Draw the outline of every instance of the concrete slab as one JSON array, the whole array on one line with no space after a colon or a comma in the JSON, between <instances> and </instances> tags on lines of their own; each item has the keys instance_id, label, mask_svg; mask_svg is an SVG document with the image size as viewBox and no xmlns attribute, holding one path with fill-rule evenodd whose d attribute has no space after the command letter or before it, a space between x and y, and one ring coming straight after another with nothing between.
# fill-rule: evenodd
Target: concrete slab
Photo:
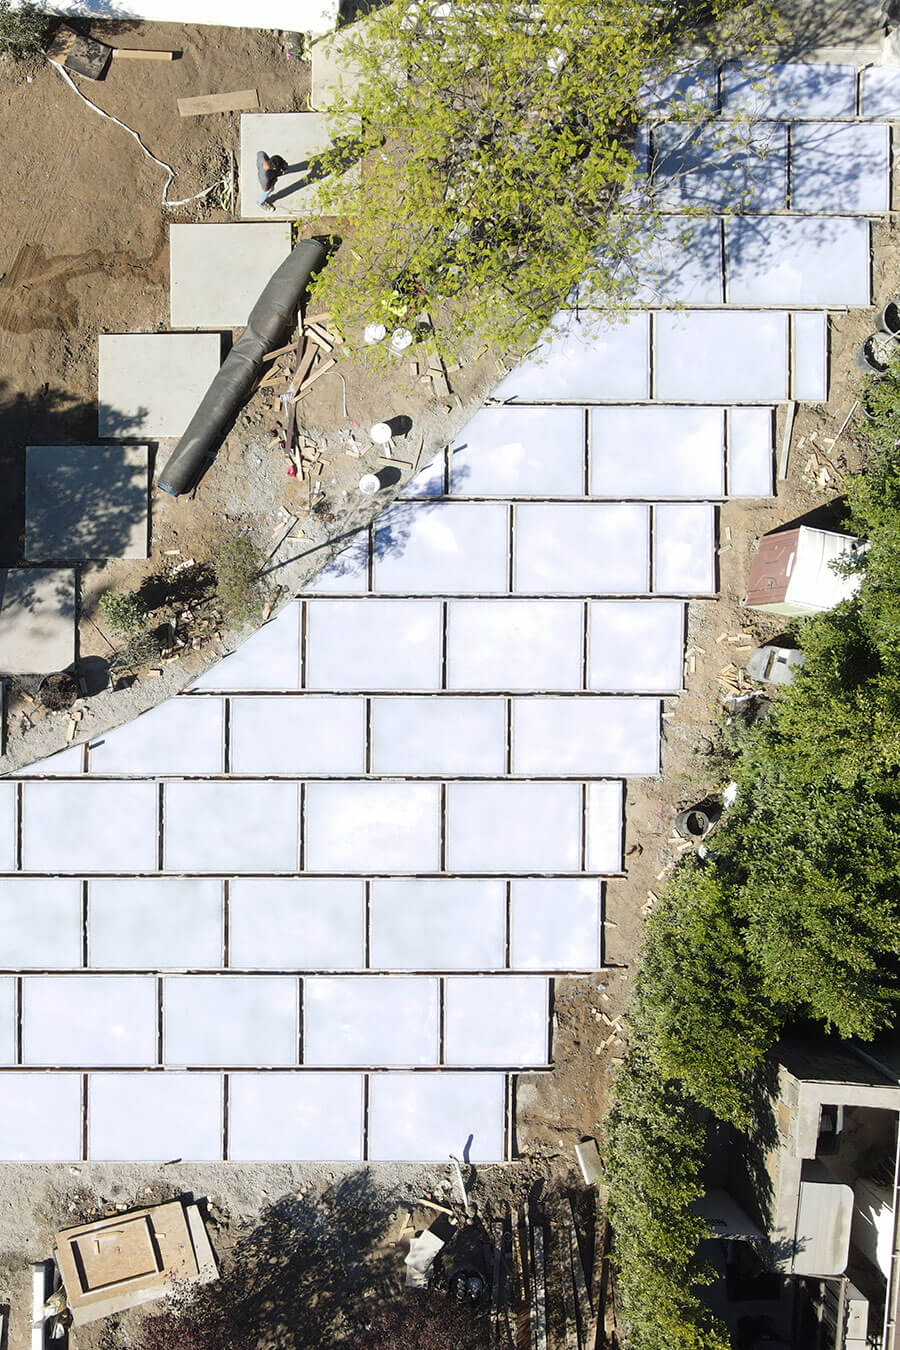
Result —
<instances>
[{"instance_id":1,"label":"concrete slab","mask_svg":"<svg viewBox=\"0 0 900 1350\"><path fill-rule=\"evenodd\" d=\"M103 783L99 782L29 781L23 787L23 871L85 875L98 872L143 872L156 870L158 853L157 786L151 781Z\"/></svg>"},{"instance_id":2,"label":"concrete slab","mask_svg":"<svg viewBox=\"0 0 900 1350\"><path fill-rule=\"evenodd\" d=\"M231 701L231 772L239 774L291 775L295 776L359 774L366 771L366 711L364 699L342 696L312 696L299 697L236 698Z\"/></svg>"},{"instance_id":3,"label":"concrete slab","mask_svg":"<svg viewBox=\"0 0 900 1350\"><path fill-rule=\"evenodd\" d=\"M503 775L506 761L506 705L503 699L419 698L374 698L372 705L372 770L377 774L478 775Z\"/></svg>"},{"instance_id":4,"label":"concrete slab","mask_svg":"<svg viewBox=\"0 0 900 1350\"><path fill-rule=\"evenodd\" d=\"M82 963L82 884L78 879L13 877L0 879L0 968L29 969L78 968Z\"/></svg>"},{"instance_id":5,"label":"concrete slab","mask_svg":"<svg viewBox=\"0 0 900 1350\"><path fill-rule=\"evenodd\" d=\"M664 75L649 73L643 84L639 94L641 109L650 116L659 117L685 113L689 109L700 113L714 111L717 103L717 71L714 65L707 61L687 62Z\"/></svg>"},{"instance_id":6,"label":"concrete slab","mask_svg":"<svg viewBox=\"0 0 900 1350\"><path fill-rule=\"evenodd\" d=\"M369 1161L445 1162L449 1154L466 1157L472 1162L499 1162L504 1159L505 1077L500 1074L472 1074L447 1072L438 1075L408 1074L372 1075L369 1086Z\"/></svg>"},{"instance_id":7,"label":"concrete slab","mask_svg":"<svg viewBox=\"0 0 900 1350\"><path fill-rule=\"evenodd\" d=\"M374 589L380 593L406 594L501 593L508 592L509 508L503 502L471 503L445 501L397 502L380 516L376 525L374 549Z\"/></svg>"},{"instance_id":8,"label":"concrete slab","mask_svg":"<svg viewBox=\"0 0 900 1350\"><path fill-rule=\"evenodd\" d=\"M83 745L73 745L66 750L60 751L42 760L37 761L16 771L15 777L65 777L78 776L83 773L83 765L84 749Z\"/></svg>"},{"instance_id":9,"label":"concrete slab","mask_svg":"<svg viewBox=\"0 0 900 1350\"><path fill-rule=\"evenodd\" d=\"M593 777L617 775L642 777L659 773L660 703L654 698L530 697L513 700L512 765L513 773L534 776L572 776Z\"/></svg>"},{"instance_id":10,"label":"concrete slab","mask_svg":"<svg viewBox=\"0 0 900 1350\"><path fill-rule=\"evenodd\" d=\"M870 302L870 226L867 220L850 217L737 217L726 221L726 296L729 303L737 305L770 305L831 307L868 306Z\"/></svg>"},{"instance_id":11,"label":"concrete slab","mask_svg":"<svg viewBox=\"0 0 900 1350\"><path fill-rule=\"evenodd\" d=\"M218 774L224 770L224 699L193 700L173 698L91 742L89 752L90 773L95 774L179 776L189 774Z\"/></svg>"},{"instance_id":12,"label":"concrete slab","mask_svg":"<svg viewBox=\"0 0 900 1350\"><path fill-rule=\"evenodd\" d=\"M49 561L68 562L114 558L138 559L148 557L148 450L146 446L28 446L26 452L25 558L31 562Z\"/></svg>"},{"instance_id":13,"label":"concrete slab","mask_svg":"<svg viewBox=\"0 0 900 1350\"><path fill-rule=\"evenodd\" d=\"M165 1074L112 1073L90 1075L88 1087L88 1156L91 1160L110 1162L146 1161L169 1162L175 1159L187 1161L219 1161L223 1155L223 1080L221 1075L201 1073L171 1073Z\"/></svg>"},{"instance_id":14,"label":"concrete slab","mask_svg":"<svg viewBox=\"0 0 900 1350\"><path fill-rule=\"evenodd\" d=\"M590 411L591 494L619 499L696 498L722 497L724 490L724 448L725 416L723 407L597 407Z\"/></svg>"},{"instance_id":15,"label":"concrete slab","mask_svg":"<svg viewBox=\"0 0 900 1350\"><path fill-rule=\"evenodd\" d=\"M739 402L758 403L783 401L788 395L788 353L787 314L774 312L686 310L679 312L656 314L654 323L656 372L655 397L664 402L721 403Z\"/></svg>"},{"instance_id":16,"label":"concrete slab","mask_svg":"<svg viewBox=\"0 0 900 1350\"><path fill-rule=\"evenodd\" d=\"M194 682L189 692L229 692L234 691L261 692L298 689L299 685L299 627L300 605L291 603L238 648Z\"/></svg>"},{"instance_id":17,"label":"concrete slab","mask_svg":"<svg viewBox=\"0 0 900 1350\"><path fill-rule=\"evenodd\" d=\"M298 789L295 783L263 782L193 782L169 782L165 789L164 868L171 872L295 872L298 861L299 822Z\"/></svg>"},{"instance_id":18,"label":"concrete slab","mask_svg":"<svg viewBox=\"0 0 900 1350\"><path fill-rule=\"evenodd\" d=\"M452 600L448 607L448 685L449 689L489 691L568 690L580 687L584 633L584 607L580 601L511 599L507 600Z\"/></svg>"},{"instance_id":19,"label":"concrete slab","mask_svg":"<svg viewBox=\"0 0 900 1350\"><path fill-rule=\"evenodd\" d=\"M133 969L173 969L218 968L223 964L223 890L221 881L189 878L109 878L89 882L88 917L88 953L90 967Z\"/></svg>"},{"instance_id":20,"label":"concrete slab","mask_svg":"<svg viewBox=\"0 0 900 1350\"><path fill-rule=\"evenodd\" d=\"M25 1065L59 1067L151 1066L157 1063L157 981L150 975L121 976L76 974L26 976L23 980L23 1058Z\"/></svg>"},{"instance_id":21,"label":"concrete slab","mask_svg":"<svg viewBox=\"0 0 900 1350\"><path fill-rule=\"evenodd\" d=\"M868 67L861 72L861 112L863 117L884 119L889 122L900 121L900 67L893 65L875 65Z\"/></svg>"},{"instance_id":22,"label":"concrete slab","mask_svg":"<svg viewBox=\"0 0 900 1350\"><path fill-rule=\"evenodd\" d=\"M362 880L339 878L264 878L232 878L229 889L229 942L231 967L252 969L345 970L362 969L365 957L365 898Z\"/></svg>"},{"instance_id":23,"label":"concrete slab","mask_svg":"<svg viewBox=\"0 0 900 1350\"><path fill-rule=\"evenodd\" d=\"M306 869L311 872L341 873L394 872L432 872L440 869L440 785L431 783L311 782L306 787Z\"/></svg>"},{"instance_id":24,"label":"concrete slab","mask_svg":"<svg viewBox=\"0 0 900 1350\"><path fill-rule=\"evenodd\" d=\"M66 669L75 658L75 575L73 571L58 569L19 568L0 570L0 674L48 674Z\"/></svg>"},{"instance_id":25,"label":"concrete slab","mask_svg":"<svg viewBox=\"0 0 900 1350\"><path fill-rule=\"evenodd\" d=\"M624 866L623 847L624 817L623 783L615 781L592 782L588 786L587 815L586 821L587 835L586 871L601 875L619 873Z\"/></svg>"},{"instance_id":26,"label":"concrete slab","mask_svg":"<svg viewBox=\"0 0 900 1350\"><path fill-rule=\"evenodd\" d=\"M364 594L368 589L369 557L369 531L367 527L358 532L353 542L334 557L303 589L305 594Z\"/></svg>"},{"instance_id":27,"label":"concrete slab","mask_svg":"<svg viewBox=\"0 0 900 1350\"><path fill-rule=\"evenodd\" d=\"M649 320L646 314L632 314L616 325L597 315L577 317L571 312L562 310L532 353L519 363L494 390L493 397L501 401L516 399L526 402L565 402L640 401L650 397Z\"/></svg>"},{"instance_id":28,"label":"concrete slab","mask_svg":"<svg viewBox=\"0 0 900 1350\"><path fill-rule=\"evenodd\" d=\"M244 326L254 305L273 274L291 252L291 225L287 221L252 224L170 224L170 320L172 328L209 329L232 329Z\"/></svg>"},{"instance_id":29,"label":"concrete slab","mask_svg":"<svg viewBox=\"0 0 900 1350\"><path fill-rule=\"evenodd\" d=\"M414 971L483 970L505 968L506 886L502 880L414 880L374 880L371 889L371 968L379 970Z\"/></svg>"},{"instance_id":30,"label":"concrete slab","mask_svg":"<svg viewBox=\"0 0 900 1350\"><path fill-rule=\"evenodd\" d=\"M501 976L450 976L445 981L445 1063L454 1066L539 1066L549 1062L549 981L529 976L505 975Z\"/></svg>"},{"instance_id":31,"label":"concrete slab","mask_svg":"<svg viewBox=\"0 0 900 1350\"><path fill-rule=\"evenodd\" d=\"M451 446L450 491L453 496L546 497L582 495L584 484L585 433L583 411L578 408L509 408L482 408L467 424Z\"/></svg>"},{"instance_id":32,"label":"concrete slab","mask_svg":"<svg viewBox=\"0 0 900 1350\"><path fill-rule=\"evenodd\" d=\"M828 394L828 316L823 313L801 313L792 315L792 397L799 401L825 401Z\"/></svg>"},{"instance_id":33,"label":"concrete slab","mask_svg":"<svg viewBox=\"0 0 900 1350\"><path fill-rule=\"evenodd\" d=\"M791 204L795 211L879 214L890 208L890 131L888 126L851 123L806 122L797 124L792 131Z\"/></svg>"},{"instance_id":34,"label":"concrete slab","mask_svg":"<svg viewBox=\"0 0 900 1350\"><path fill-rule=\"evenodd\" d=\"M552 879L521 879L511 881L510 900L510 966L517 971L594 971L600 965L600 926L602 918L602 885L596 880Z\"/></svg>"},{"instance_id":35,"label":"concrete slab","mask_svg":"<svg viewBox=\"0 0 900 1350\"><path fill-rule=\"evenodd\" d=\"M633 305L663 306L721 304L723 299L723 270L721 228L718 218L691 217L680 215L663 215L658 221L631 264L639 282L631 301Z\"/></svg>"},{"instance_id":36,"label":"concrete slab","mask_svg":"<svg viewBox=\"0 0 900 1350\"><path fill-rule=\"evenodd\" d=\"M0 1066L12 1066L16 1064L17 1056L16 1048L17 1036L16 977L11 976L0 976Z\"/></svg>"},{"instance_id":37,"label":"concrete slab","mask_svg":"<svg viewBox=\"0 0 900 1350\"><path fill-rule=\"evenodd\" d=\"M716 589L715 546L715 508L707 503L661 503L655 509L653 583L655 592L691 595L710 594Z\"/></svg>"},{"instance_id":38,"label":"concrete slab","mask_svg":"<svg viewBox=\"0 0 900 1350\"><path fill-rule=\"evenodd\" d=\"M635 600L594 600L589 605L589 636L588 685L592 690L614 693L674 693L682 688L684 636L684 605L678 602Z\"/></svg>"},{"instance_id":39,"label":"concrete slab","mask_svg":"<svg viewBox=\"0 0 900 1350\"><path fill-rule=\"evenodd\" d=\"M0 1116L0 1160L12 1162L65 1162L80 1161L82 1157L82 1079L80 1074L22 1072L4 1077L4 1108Z\"/></svg>"},{"instance_id":40,"label":"concrete slab","mask_svg":"<svg viewBox=\"0 0 900 1350\"><path fill-rule=\"evenodd\" d=\"M17 840L17 791L15 783L0 783L0 870L11 871L16 868Z\"/></svg>"},{"instance_id":41,"label":"concrete slab","mask_svg":"<svg viewBox=\"0 0 900 1350\"><path fill-rule=\"evenodd\" d=\"M240 142L240 214L243 219L264 219L271 215L257 203L260 192L257 169L257 155L260 150L271 155L279 154L287 161L289 168L278 181L271 202L275 212L292 218L317 216L322 212L322 179L310 162L331 146L333 137L327 118L319 112L283 112L279 113L245 113L241 115ZM343 177L358 178L358 166L353 165Z\"/></svg>"},{"instance_id":42,"label":"concrete slab","mask_svg":"<svg viewBox=\"0 0 900 1350\"><path fill-rule=\"evenodd\" d=\"M649 574L649 507L629 502L597 503L524 503L515 508L514 587L518 592L553 595L631 594L647 591Z\"/></svg>"},{"instance_id":43,"label":"concrete slab","mask_svg":"<svg viewBox=\"0 0 900 1350\"><path fill-rule=\"evenodd\" d=\"M100 437L105 439L178 437L182 435L221 365L221 337L217 334L150 333L146 334L100 334L99 339L98 420Z\"/></svg>"},{"instance_id":44,"label":"concrete slab","mask_svg":"<svg viewBox=\"0 0 900 1350\"><path fill-rule=\"evenodd\" d=\"M297 978L286 976L250 976L203 975L197 976L169 976L164 979L163 1056L166 1066L209 1067L216 1066L283 1067L298 1063L299 1025L299 991Z\"/></svg>"},{"instance_id":45,"label":"concrete slab","mask_svg":"<svg viewBox=\"0 0 900 1350\"><path fill-rule=\"evenodd\" d=\"M417 1067L438 1065L438 980L424 977L335 976L304 979L304 1063L312 1066L359 1067Z\"/></svg>"},{"instance_id":46,"label":"concrete slab","mask_svg":"<svg viewBox=\"0 0 900 1350\"><path fill-rule=\"evenodd\" d=\"M774 421L773 410L769 408L731 408L728 413L728 491L730 496L761 497L772 495L774 487ZM817 319L825 316L805 315L801 317ZM795 364L794 370L795 388L798 372Z\"/></svg>"},{"instance_id":47,"label":"concrete slab","mask_svg":"<svg viewBox=\"0 0 900 1350\"><path fill-rule=\"evenodd\" d=\"M307 601L307 688L311 690L410 691L441 689L442 607L440 600L398 599L321 599Z\"/></svg>"},{"instance_id":48,"label":"concrete slab","mask_svg":"<svg viewBox=\"0 0 900 1350\"><path fill-rule=\"evenodd\" d=\"M398 494L398 500L417 500L430 499L444 495L446 464L446 449L441 449L434 459L409 480Z\"/></svg>"},{"instance_id":49,"label":"concrete slab","mask_svg":"<svg viewBox=\"0 0 900 1350\"><path fill-rule=\"evenodd\" d=\"M754 117L792 120L854 117L857 105L857 69L852 65L791 63L771 65L732 62L724 65L721 76L722 110L727 115L746 113Z\"/></svg>"},{"instance_id":50,"label":"concrete slab","mask_svg":"<svg viewBox=\"0 0 900 1350\"><path fill-rule=\"evenodd\" d=\"M301 1074L233 1074L229 1081L229 1122L228 1159L234 1161L312 1161L357 1162L362 1160L363 1075L309 1072Z\"/></svg>"},{"instance_id":51,"label":"concrete slab","mask_svg":"<svg viewBox=\"0 0 900 1350\"><path fill-rule=\"evenodd\" d=\"M580 871L581 843L581 788L579 783L508 782L452 783L447 786L447 866L449 871L503 874L573 872Z\"/></svg>"},{"instance_id":52,"label":"concrete slab","mask_svg":"<svg viewBox=\"0 0 900 1350\"><path fill-rule=\"evenodd\" d=\"M677 210L692 206L724 211L766 212L783 210L786 204L788 183L788 149L787 128L783 123L767 122L726 123L712 122L698 127L682 123L664 123L654 131L653 139L656 198L662 209Z\"/></svg>"}]
</instances>

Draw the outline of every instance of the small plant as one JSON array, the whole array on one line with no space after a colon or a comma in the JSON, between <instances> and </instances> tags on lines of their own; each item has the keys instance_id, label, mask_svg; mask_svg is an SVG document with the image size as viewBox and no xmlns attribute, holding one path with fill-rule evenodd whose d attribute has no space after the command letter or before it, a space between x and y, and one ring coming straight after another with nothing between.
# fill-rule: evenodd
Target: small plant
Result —
<instances>
[{"instance_id":1,"label":"small plant","mask_svg":"<svg viewBox=\"0 0 900 1350\"><path fill-rule=\"evenodd\" d=\"M147 617L147 607L138 592L120 592L108 591L101 596L99 603L110 631L120 638L129 638L143 628Z\"/></svg>"},{"instance_id":2,"label":"small plant","mask_svg":"<svg viewBox=\"0 0 900 1350\"><path fill-rule=\"evenodd\" d=\"M0 0L0 53L7 55L16 60L43 50L48 36L51 22L47 15L39 11L34 5L27 3L15 11L11 10L11 0Z\"/></svg>"},{"instance_id":3,"label":"small plant","mask_svg":"<svg viewBox=\"0 0 900 1350\"><path fill-rule=\"evenodd\" d=\"M217 599L230 625L237 629L260 620L265 597L265 588L260 576L264 560L255 545L245 536L231 536L221 540L216 553Z\"/></svg>"}]
</instances>

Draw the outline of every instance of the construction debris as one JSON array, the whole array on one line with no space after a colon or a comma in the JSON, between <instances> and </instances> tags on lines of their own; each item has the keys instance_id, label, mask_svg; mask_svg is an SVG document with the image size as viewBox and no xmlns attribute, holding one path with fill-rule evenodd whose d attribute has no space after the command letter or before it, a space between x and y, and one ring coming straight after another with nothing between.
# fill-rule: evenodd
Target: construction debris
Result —
<instances>
[{"instance_id":1,"label":"construction debris","mask_svg":"<svg viewBox=\"0 0 900 1350\"><path fill-rule=\"evenodd\" d=\"M177 99L179 115L183 117L240 111L249 111L259 108L259 97L256 88L232 93L210 94Z\"/></svg>"}]
</instances>

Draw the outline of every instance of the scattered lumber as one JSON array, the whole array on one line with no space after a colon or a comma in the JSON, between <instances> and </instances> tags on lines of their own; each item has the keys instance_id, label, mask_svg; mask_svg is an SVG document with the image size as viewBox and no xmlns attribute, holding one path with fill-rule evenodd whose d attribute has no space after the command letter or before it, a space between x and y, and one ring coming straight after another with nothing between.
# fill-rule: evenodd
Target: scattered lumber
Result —
<instances>
[{"instance_id":1,"label":"scattered lumber","mask_svg":"<svg viewBox=\"0 0 900 1350\"><path fill-rule=\"evenodd\" d=\"M112 48L112 55L114 59L146 60L161 61L173 61L177 53L175 51L132 48Z\"/></svg>"},{"instance_id":2,"label":"scattered lumber","mask_svg":"<svg viewBox=\"0 0 900 1350\"><path fill-rule=\"evenodd\" d=\"M237 111L249 111L259 108L259 97L256 88L229 93L209 94L177 99L178 110L181 117L196 116Z\"/></svg>"},{"instance_id":3,"label":"scattered lumber","mask_svg":"<svg viewBox=\"0 0 900 1350\"><path fill-rule=\"evenodd\" d=\"M790 400L787 405L778 472L778 481L784 481L787 477L792 435L797 406L796 401Z\"/></svg>"}]
</instances>

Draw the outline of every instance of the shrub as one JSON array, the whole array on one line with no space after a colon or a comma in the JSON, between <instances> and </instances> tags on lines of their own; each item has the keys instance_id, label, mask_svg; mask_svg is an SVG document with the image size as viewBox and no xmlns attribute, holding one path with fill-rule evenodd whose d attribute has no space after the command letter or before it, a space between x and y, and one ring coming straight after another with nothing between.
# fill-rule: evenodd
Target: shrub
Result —
<instances>
[{"instance_id":1,"label":"shrub","mask_svg":"<svg viewBox=\"0 0 900 1350\"><path fill-rule=\"evenodd\" d=\"M119 592L109 591L101 595L99 603L109 630L119 637L129 637L142 628L146 622L148 611L138 592Z\"/></svg>"},{"instance_id":2,"label":"shrub","mask_svg":"<svg viewBox=\"0 0 900 1350\"><path fill-rule=\"evenodd\" d=\"M26 4L17 10L12 10L10 0L0 0L0 52L16 60L43 50L49 33L52 21L32 4Z\"/></svg>"},{"instance_id":3,"label":"shrub","mask_svg":"<svg viewBox=\"0 0 900 1350\"><path fill-rule=\"evenodd\" d=\"M222 538L216 552L215 564L217 577L216 596L230 625L239 628L259 621L265 598L265 586L260 574L264 563L261 553L247 537L236 535Z\"/></svg>"}]
</instances>

